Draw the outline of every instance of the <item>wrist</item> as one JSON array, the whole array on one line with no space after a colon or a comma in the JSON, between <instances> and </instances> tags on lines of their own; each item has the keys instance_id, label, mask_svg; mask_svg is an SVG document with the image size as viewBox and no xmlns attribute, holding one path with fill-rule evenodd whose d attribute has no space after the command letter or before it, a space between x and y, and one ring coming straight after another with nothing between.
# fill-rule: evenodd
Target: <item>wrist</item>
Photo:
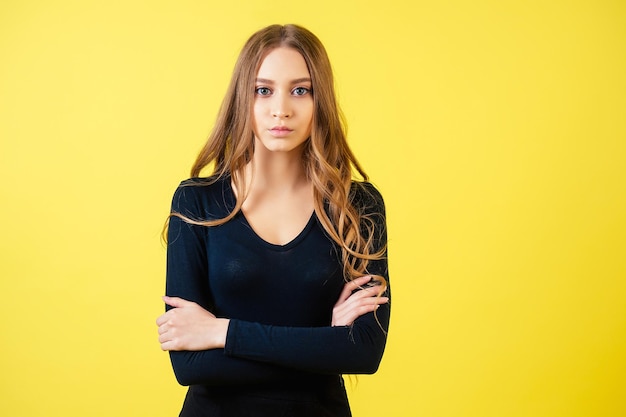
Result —
<instances>
[{"instance_id":1,"label":"wrist","mask_svg":"<svg viewBox=\"0 0 626 417\"><path fill-rule=\"evenodd\" d=\"M223 348L225 347L228 330L229 325L231 320L224 318L218 318L217 321L218 327L218 331L215 333L217 337L216 343L218 348Z\"/></svg>"}]
</instances>

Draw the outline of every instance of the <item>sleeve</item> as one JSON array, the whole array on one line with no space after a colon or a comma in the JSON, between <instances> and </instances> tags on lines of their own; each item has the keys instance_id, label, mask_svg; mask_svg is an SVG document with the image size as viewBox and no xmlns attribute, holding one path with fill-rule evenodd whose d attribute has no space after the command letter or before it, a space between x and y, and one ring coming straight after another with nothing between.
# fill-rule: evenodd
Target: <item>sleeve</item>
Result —
<instances>
[{"instance_id":1,"label":"sleeve","mask_svg":"<svg viewBox=\"0 0 626 417\"><path fill-rule=\"evenodd\" d=\"M211 312L213 304L208 282L206 227L193 225L175 216L170 216L168 231L166 291L167 296L180 297L197 303ZM181 385L203 384L208 385L230 385L267 382L296 376L297 372L266 363L256 362L245 359L226 356L223 349L202 351L170 351L170 357L175 376ZM181 214L196 220L202 218L201 204L197 196L199 186L189 186L181 185L174 194L172 205L172 212Z\"/></svg>"},{"instance_id":2,"label":"sleeve","mask_svg":"<svg viewBox=\"0 0 626 417\"><path fill-rule=\"evenodd\" d=\"M258 362L276 365L302 371L333 374L370 374L376 372L381 361L385 346L390 317L390 302L382 305L376 312L361 316L350 326L322 327L309 328L273 326L231 319L224 352L230 357L253 360ZM374 221L374 244L379 248L386 247L387 238L384 203L381 196L375 188L366 182L358 192L355 201ZM370 262L368 273L382 276L389 282L386 252L383 259Z\"/></svg>"}]
</instances>

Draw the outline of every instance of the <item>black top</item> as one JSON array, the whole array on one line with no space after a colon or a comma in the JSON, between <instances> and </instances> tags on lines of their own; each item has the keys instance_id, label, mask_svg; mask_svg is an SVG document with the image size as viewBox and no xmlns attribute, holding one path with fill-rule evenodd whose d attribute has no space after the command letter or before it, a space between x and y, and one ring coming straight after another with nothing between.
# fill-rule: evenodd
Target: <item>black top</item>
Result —
<instances>
[{"instance_id":1,"label":"black top","mask_svg":"<svg viewBox=\"0 0 626 417\"><path fill-rule=\"evenodd\" d=\"M277 415L278 409L254 413L262 407L250 398L276 399L275 407L285 407L290 403L307 404L305 409L317 416L350 416L340 374L374 373L377 369L385 346L390 310L389 304L382 305L377 311L360 317L350 326L331 326L332 309L344 285L340 255L337 245L328 237L314 213L299 235L285 245L271 244L259 237L249 225L243 213L239 212L231 221L216 227L195 226L172 215L169 223L167 261L167 295L194 301L217 316L230 319L225 348L202 351L169 352L177 380L183 385L191 385L182 415L242 415L240 410L226 411L228 404L249 404L245 409L251 416ZM173 196L172 211L197 220L219 219L231 212L236 203L229 176L218 180L193 178L182 183ZM360 212L374 214L376 246L387 243L383 199L371 184L353 182L351 197ZM368 273L388 277L386 259L370 262ZM281 408L282 412L303 414L295 409Z\"/></svg>"}]
</instances>

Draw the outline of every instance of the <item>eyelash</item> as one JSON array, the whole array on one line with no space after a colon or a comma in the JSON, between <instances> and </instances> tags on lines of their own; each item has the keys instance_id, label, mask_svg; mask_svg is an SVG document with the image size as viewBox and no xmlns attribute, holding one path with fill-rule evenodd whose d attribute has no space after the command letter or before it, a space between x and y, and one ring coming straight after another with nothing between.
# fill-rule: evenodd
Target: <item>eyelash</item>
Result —
<instances>
[{"instance_id":1,"label":"eyelash","mask_svg":"<svg viewBox=\"0 0 626 417\"><path fill-rule=\"evenodd\" d=\"M293 93L297 90L303 90L303 93L301 94L295 94L298 96L302 96L310 93L311 91L311 89L310 88L302 87L297 87L293 89L292 92Z\"/></svg>"},{"instance_id":2,"label":"eyelash","mask_svg":"<svg viewBox=\"0 0 626 417\"><path fill-rule=\"evenodd\" d=\"M261 91L262 90L272 91L269 88L265 87L256 87L255 90L255 94L262 96L266 96L270 94L262 94Z\"/></svg>"},{"instance_id":3,"label":"eyelash","mask_svg":"<svg viewBox=\"0 0 626 417\"><path fill-rule=\"evenodd\" d=\"M303 96L312 92L312 88L302 87L297 87L292 90L292 94L296 96ZM255 94L256 94L263 97L270 95L271 91L271 89L267 87L256 87L255 90ZM303 90L301 94L294 94L296 90ZM267 94L262 94L261 91L263 90L267 90Z\"/></svg>"}]
</instances>

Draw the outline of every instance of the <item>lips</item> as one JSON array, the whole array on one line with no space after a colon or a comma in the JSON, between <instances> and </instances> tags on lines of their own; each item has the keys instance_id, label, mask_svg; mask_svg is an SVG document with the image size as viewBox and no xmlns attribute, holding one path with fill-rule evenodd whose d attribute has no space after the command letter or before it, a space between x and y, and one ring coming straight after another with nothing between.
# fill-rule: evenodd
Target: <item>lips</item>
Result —
<instances>
[{"instance_id":1,"label":"lips","mask_svg":"<svg viewBox=\"0 0 626 417\"><path fill-rule=\"evenodd\" d=\"M285 126L275 126L268 130L270 134L276 137L284 137L290 134L293 130Z\"/></svg>"}]
</instances>

